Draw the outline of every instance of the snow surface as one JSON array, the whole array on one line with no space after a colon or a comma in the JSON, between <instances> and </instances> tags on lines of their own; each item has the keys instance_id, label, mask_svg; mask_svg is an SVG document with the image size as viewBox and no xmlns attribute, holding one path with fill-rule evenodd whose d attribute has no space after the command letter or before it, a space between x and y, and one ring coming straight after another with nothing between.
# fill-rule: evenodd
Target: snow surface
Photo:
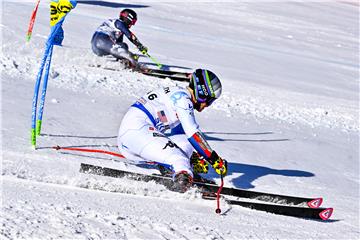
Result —
<instances>
[{"instance_id":1,"label":"snow surface","mask_svg":"<svg viewBox=\"0 0 360 240\"><path fill-rule=\"evenodd\" d=\"M324 239L359 239L359 10L358 5L335 1L323 2L240 2L214 3L208 2L188 3L115 1L81 1L64 22L65 38L63 47L56 47L54 51L43 124L43 134L38 139L38 150L30 148L31 106L34 84L49 29L49 1L41 1L32 39L29 44L25 44L25 35L34 1L5 1L1 3L1 110L2 115L1 218L1 239L48 239ZM116 151L116 135L122 116L137 97L151 89L167 85L184 84L145 76L122 69L118 63L92 55L90 44L92 33L104 19L117 17L119 10L125 7L135 8L139 16L138 23L133 29L152 55L171 69L187 71L200 67L209 68L220 76L224 86L223 95L212 107L196 116L210 143L229 163L229 172L224 185L276 193L312 197L324 197L324 206L335 208L332 220L323 222L276 215L221 203L224 215L215 215L215 202L201 200L195 189L183 194L169 192L162 185L81 174L79 168L81 162L148 173L157 171L127 164L105 155L54 151L50 148L55 145L84 147ZM119 72L108 70L103 67L119 68ZM220 181L212 171L208 176ZM142 62L152 63L148 58L140 58Z\"/></svg>"}]
</instances>

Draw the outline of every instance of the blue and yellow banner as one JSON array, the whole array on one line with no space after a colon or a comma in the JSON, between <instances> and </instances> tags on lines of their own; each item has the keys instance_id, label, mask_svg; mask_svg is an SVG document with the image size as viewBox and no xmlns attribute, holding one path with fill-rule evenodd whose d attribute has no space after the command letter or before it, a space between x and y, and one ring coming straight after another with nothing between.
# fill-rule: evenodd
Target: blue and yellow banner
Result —
<instances>
[{"instance_id":1,"label":"blue and yellow banner","mask_svg":"<svg viewBox=\"0 0 360 240\"><path fill-rule=\"evenodd\" d=\"M48 43L46 44L53 45L61 45L64 37L64 32L62 27L63 21L64 21L66 16L72 9L76 7L77 2L74 0L54 0L50 2L50 19L51 33L48 39Z\"/></svg>"},{"instance_id":2,"label":"blue and yellow banner","mask_svg":"<svg viewBox=\"0 0 360 240\"><path fill-rule=\"evenodd\" d=\"M74 0L52 0L50 4L50 26L52 27L54 26L62 20L66 15L68 13L74 8L76 7L77 2Z\"/></svg>"}]
</instances>

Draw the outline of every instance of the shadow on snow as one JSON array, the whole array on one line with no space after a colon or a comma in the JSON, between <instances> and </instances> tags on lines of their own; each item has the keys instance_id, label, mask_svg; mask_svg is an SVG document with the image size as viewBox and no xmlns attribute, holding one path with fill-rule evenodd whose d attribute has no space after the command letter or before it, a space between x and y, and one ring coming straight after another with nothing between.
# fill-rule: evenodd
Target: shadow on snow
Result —
<instances>
[{"instance_id":1,"label":"shadow on snow","mask_svg":"<svg viewBox=\"0 0 360 240\"><path fill-rule=\"evenodd\" d=\"M145 5L133 4L115 3L115 2L97 1L96 0L92 1L84 1L80 0L76 2L79 4L86 4L100 6L106 7L119 8L146 8L150 6Z\"/></svg>"},{"instance_id":2,"label":"shadow on snow","mask_svg":"<svg viewBox=\"0 0 360 240\"><path fill-rule=\"evenodd\" d=\"M242 175L238 177L231 180L235 187L246 189L256 188L252 183L257 179L269 175L276 175L290 177L311 177L316 176L312 173L308 172L299 170L285 169L274 169L266 167L261 166L238 163L228 162L228 176L238 173ZM210 141L228 141L251 142L275 142L290 141L290 139L284 138L249 139L229 138L224 138L208 136L214 134L218 135L243 136L262 136L274 134L274 132L255 132L251 133L245 132L239 132L235 133L231 132L204 132L205 138ZM219 176L211 169L207 177L218 178Z\"/></svg>"},{"instance_id":3,"label":"shadow on snow","mask_svg":"<svg viewBox=\"0 0 360 240\"><path fill-rule=\"evenodd\" d=\"M247 164L228 162L228 176L240 173L240 176L231 180L235 187L245 189L250 189L255 187L252 183L256 180L262 177L270 175L276 175L290 177L311 177L315 176L313 173L305 171L300 170L286 169L274 169L267 167ZM258 135L270 135L274 133L272 132L239 133L213 132L204 132L207 140L220 141L236 141L259 142L289 141L289 139L257 139L253 140L245 139L226 139L215 137L208 136L211 134L220 134L236 136L237 135L243 136ZM41 134L42 136L55 137L89 138L98 139L105 139L116 138L116 136L98 136L94 137L90 136L62 135L56 134ZM77 146L67 146L70 147L112 147L116 148L118 146L100 145L79 145ZM209 178L217 178L219 177L211 167L208 174L204 175L204 177ZM102 158L97 156L92 158L114 161L119 161L112 158ZM40 147L38 149L50 149L53 147ZM86 155L77 155L75 156L91 157ZM154 168L154 166L147 166L147 168ZM139 167L145 167L142 163ZM70 155L74 155L76 154L72 154L66 153Z\"/></svg>"},{"instance_id":4,"label":"shadow on snow","mask_svg":"<svg viewBox=\"0 0 360 240\"><path fill-rule=\"evenodd\" d=\"M276 175L290 177L311 177L315 176L313 173L305 171L298 170L284 169L274 169L266 167L239 163L233 163L229 162L228 169L229 169L228 176L229 176L235 173L242 173L242 175L232 180L235 187L246 189L255 188L252 182L259 178L269 175Z\"/></svg>"},{"instance_id":5,"label":"shadow on snow","mask_svg":"<svg viewBox=\"0 0 360 240\"><path fill-rule=\"evenodd\" d=\"M274 142L283 141L287 141L291 140L286 138L276 139L247 139L227 138L222 138L210 136L208 135L213 134L231 135L233 136L240 135L244 136L259 135L269 135L274 133L272 132L266 132L246 133L238 133L218 132L204 132L204 135L207 140L212 141L230 141L249 142Z\"/></svg>"},{"instance_id":6,"label":"shadow on snow","mask_svg":"<svg viewBox=\"0 0 360 240\"><path fill-rule=\"evenodd\" d=\"M50 137L71 138L76 138L93 139L110 139L115 138L116 140L117 136L82 136L76 135L56 134L42 134L44 133L40 134L40 136ZM83 147L85 147L84 145Z\"/></svg>"}]
</instances>

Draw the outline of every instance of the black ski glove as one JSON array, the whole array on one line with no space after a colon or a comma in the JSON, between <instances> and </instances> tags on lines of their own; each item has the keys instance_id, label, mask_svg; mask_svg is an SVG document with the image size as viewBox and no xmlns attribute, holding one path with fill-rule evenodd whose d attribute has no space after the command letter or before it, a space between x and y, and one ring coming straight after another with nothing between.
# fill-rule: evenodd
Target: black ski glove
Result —
<instances>
[{"instance_id":1,"label":"black ski glove","mask_svg":"<svg viewBox=\"0 0 360 240\"><path fill-rule=\"evenodd\" d=\"M218 156L218 154L214 151L212 151L210 158L209 157L208 161L213 167L217 174L226 176L225 175L227 174L227 161Z\"/></svg>"},{"instance_id":2,"label":"black ski glove","mask_svg":"<svg viewBox=\"0 0 360 240\"><path fill-rule=\"evenodd\" d=\"M148 50L148 48L141 44L140 45L139 43L138 48L141 53L146 55Z\"/></svg>"}]
</instances>

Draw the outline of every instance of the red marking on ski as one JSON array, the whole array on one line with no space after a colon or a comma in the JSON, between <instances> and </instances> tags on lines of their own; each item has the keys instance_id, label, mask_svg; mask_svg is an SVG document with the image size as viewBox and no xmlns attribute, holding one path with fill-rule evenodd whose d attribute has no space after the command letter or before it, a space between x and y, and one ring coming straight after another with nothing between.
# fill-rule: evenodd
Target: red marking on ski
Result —
<instances>
[{"instance_id":1,"label":"red marking on ski","mask_svg":"<svg viewBox=\"0 0 360 240\"><path fill-rule=\"evenodd\" d=\"M321 198L317 198L315 199L310 201L306 204L311 208L319 208L323 201L323 199Z\"/></svg>"},{"instance_id":2,"label":"red marking on ski","mask_svg":"<svg viewBox=\"0 0 360 240\"><path fill-rule=\"evenodd\" d=\"M328 220L331 216L333 212L333 208L328 208L319 213L320 218L323 220Z\"/></svg>"}]
</instances>

